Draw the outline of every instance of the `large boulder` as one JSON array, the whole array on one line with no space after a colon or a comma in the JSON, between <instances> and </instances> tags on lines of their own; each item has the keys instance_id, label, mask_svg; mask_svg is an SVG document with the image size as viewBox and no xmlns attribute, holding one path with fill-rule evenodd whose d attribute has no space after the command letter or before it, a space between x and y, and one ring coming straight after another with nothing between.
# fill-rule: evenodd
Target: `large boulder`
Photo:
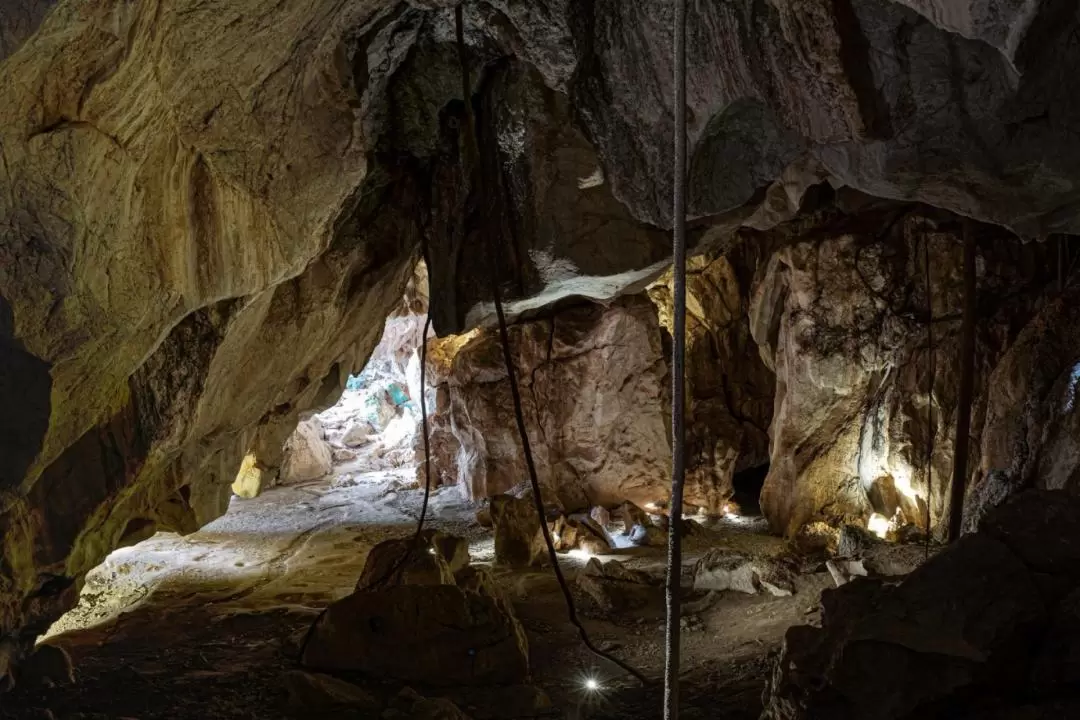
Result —
<instances>
[{"instance_id":1,"label":"large boulder","mask_svg":"<svg viewBox=\"0 0 1080 720\"><path fill-rule=\"evenodd\" d=\"M668 420L664 408L666 366L655 308L646 300L638 296L606 306L588 305L555 313L554 319L518 324L509 331L532 452L545 497L568 511L586 510L592 505L616 505L628 499L640 504L661 500L668 495L670 460ZM431 344L432 380L439 388L433 428L448 428L454 442L442 433L432 444L436 474L462 479L474 499L508 492L528 477L497 332L488 330Z\"/></svg>"},{"instance_id":2,"label":"large boulder","mask_svg":"<svg viewBox=\"0 0 1080 720\"><path fill-rule=\"evenodd\" d=\"M531 494L520 498L509 495L497 495L491 499L490 510L494 535L495 564L503 565L514 568L522 568L543 564L547 559L547 549Z\"/></svg>"},{"instance_id":3,"label":"large boulder","mask_svg":"<svg viewBox=\"0 0 1080 720\"><path fill-rule=\"evenodd\" d=\"M399 585L387 589L357 592L332 604L314 626L302 659L305 666L323 670L357 671L373 677L431 686L454 686L521 683L528 675L528 650L524 633L516 619L505 611L496 600L482 594L469 592L454 585Z\"/></svg>"},{"instance_id":4,"label":"large boulder","mask_svg":"<svg viewBox=\"0 0 1080 720\"><path fill-rule=\"evenodd\" d=\"M332 470L333 460L331 449L324 436L323 431L317 420L310 419L299 424L293 434L285 444L284 457L281 469L281 480L285 483L302 482L322 478Z\"/></svg>"},{"instance_id":5,"label":"large boulder","mask_svg":"<svg viewBox=\"0 0 1080 720\"><path fill-rule=\"evenodd\" d=\"M603 563L596 558L591 558L584 568L578 573L576 581L577 587L592 600L599 609L606 612L621 612L637 608L660 599L661 595L659 584L653 577L641 571L626 568L622 562L614 560Z\"/></svg>"},{"instance_id":6,"label":"large boulder","mask_svg":"<svg viewBox=\"0 0 1080 720\"><path fill-rule=\"evenodd\" d=\"M1025 706L1031 688L1056 702L1075 703L1080 636L1077 632L1076 597L1080 586L1078 500L1061 492L1026 492L990 514L979 533L967 535L893 586L861 578L822 595L822 627L793 627L788 633L770 685L765 718L772 720L808 720L827 717L851 720L939 720L982 717L1023 718L1055 717L1044 713L1051 706Z\"/></svg>"},{"instance_id":7,"label":"large boulder","mask_svg":"<svg viewBox=\"0 0 1080 720\"><path fill-rule=\"evenodd\" d=\"M551 528L553 543L557 551L564 552L572 550L581 550L592 555L609 553L612 548L611 540L604 528L590 516L582 514L557 517Z\"/></svg>"},{"instance_id":8,"label":"large boulder","mask_svg":"<svg viewBox=\"0 0 1080 720\"><path fill-rule=\"evenodd\" d=\"M442 533L427 528L416 541L412 536L384 541L371 548L356 586L357 591L384 588L395 584L430 585L454 584L454 571L435 541Z\"/></svg>"},{"instance_id":9,"label":"large boulder","mask_svg":"<svg viewBox=\"0 0 1080 720\"><path fill-rule=\"evenodd\" d=\"M789 596L795 592L794 571L783 559L764 555L752 556L725 548L715 548L708 551L696 564L694 570L693 586L695 590L716 591L730 590L747 594L756 594L763 590L774 596Z\"/></svg>"}]
</instances>

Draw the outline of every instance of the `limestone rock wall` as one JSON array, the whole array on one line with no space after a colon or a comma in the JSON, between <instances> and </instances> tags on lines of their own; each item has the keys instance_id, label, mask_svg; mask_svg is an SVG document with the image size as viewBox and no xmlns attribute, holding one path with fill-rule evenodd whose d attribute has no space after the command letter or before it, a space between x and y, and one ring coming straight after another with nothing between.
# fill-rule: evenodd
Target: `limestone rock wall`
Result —
<instances>
[{"instance_id":1,"label":"limestone rock wall","mask_svg":"<svg viewBox=\"0 0 1080 720\"><path fill-rule=\"evenodd\" d=\"M977 485L988 481L991 474L1005 475L992 481L1010 486L1012 492L1024 487L1080 491L1080 414L1077 410L1077 394L1080 384L1080 291L1075 284L1060 294L1052 293L1045 307L1022 332L990 376L986 424L982 438L981 461L973 481Z\"/></svg>"},{"instance_id":2,"label":"limestone rock wall","mask_svg":"<svg viewBox=\"0 0 1080 720\"><path fill-rule=\"evenodd\" d=\"M640 504L662 500L668 496L670 480L669 420L666 413L667 371L655 309L644 297L633 297L608 306L588 305L554 313L551 318L512 326L510 336L532 450L546 497L571 511L630 499ZM432 341L431 362L440 407L433 420L434 466L444 482L462 482L473 497L487 497L525 486L528 480L497 331L479 331L442 341Z\"/></svg>"},{"instance_id":3,"label":"limestone rock wall","mask_svg":"<svg viewBox=\"0 0 1080 720\"><path fill-rule=\"evenodd\" d=\"M768 242L741 244L723 256L699 255L688 260L687 289L687 464L686 495L688 503L718 514L732 494L734 473L767 464L770 460L768 429L772 417L775 375L761 359L749 327L749 303L755 267L768 252ZM671 275L669 271L648 290L669 338L672 325Z\"/></svg>"},{"instance_id":4,"label":"limestone rock wall","mask_svg":"<svg viewBox=\"0 0 1080 720\"><path fill-rule=\"evenodd\" d=\"M0 362L0 443L0 636L17 631L30 639L62 612L81 576L114 547L156 526L188 531L222 513L242 458L251 450L272 464L301 413L333 400L350 371L359 368L376 342L381 321L400 296L418 246L411 177L396 170L374 182L364 121L369 112L341 59L341 38L372 21L376 3L354 3L345 9L273 8L260 3L194 4L115 3L102 1L57 3L16 48L5 38L0 84L5 100L0 109Z\"/></svg>"},{"instance_id":5,"label":"limestone rock wall","mask_svg":"<svg viewBox=\"0 0 1080 720\"><path fill-rule=\"evenodd\" d=\"M465 12L471 98L462 98L452 11L442 0L269 3L245 0L9 0L0 11L0 357L6 372L0 379L0 633L30 636L62 608L82 573L148 520L186 530L220 512L243 457L254 453L269 469L299 417L333 400L348 373L363 365L422 245L429 251L435 330L444 335L491 322L489 279L496 270L513 317L570 297L609 300L658 278L668 257L671 113L671 7L667 0L608 0L469 3ZM1078 230L1080 159L1074 81L1080 62L1076 5L1055 0L938 2L907 0L707 0L695 4L688 49L693 243L720 247L744 224L762 231L796 216L810 187L824 181L878 197L920 201L1034 236ZM790 350L810 342L792 331L814 303L800 290L772 359L781 377L778 432L797 403L791 387L821 385ZM482 153L473 163L461 152L465 100L474 107ZM854 393L892 364L871 357L834 389ZM802 288L809 260L790 256L781 263ZM812 436L851 414L822 397L836 417L810 422ZM781 447L815 455L814 448L782 430ZM806 356L840 361L827 347Z\"/></svg>"},{"instance_id":6,"label":"limestone rock wall","mask_svg":"<svg viewBox=\"0 0 1080 720\"><path fill-rule=\"evenodd\" d=\"M789 533L815 518L862 523L874 511L893 517L896 492L908 498L906 519L924 527L928 503L930 524L936 528L945 512L952 461L958 381L959 323L962 310L962 248L959 219L909 208L863 212L850 224L820 228L813 239L803 239L777 251L760 270L751 310L751 327L767 364L776 371L776 391L771 433L771 466L760 501L775 531ZM1041 246L1024 246L989 228L979 226L978 290L979 306L973 434L977 439L982 427L992 369L1037 306L1047 279ZM974 450L969 468L978 463Z\"/></svg>"}]
</instances>

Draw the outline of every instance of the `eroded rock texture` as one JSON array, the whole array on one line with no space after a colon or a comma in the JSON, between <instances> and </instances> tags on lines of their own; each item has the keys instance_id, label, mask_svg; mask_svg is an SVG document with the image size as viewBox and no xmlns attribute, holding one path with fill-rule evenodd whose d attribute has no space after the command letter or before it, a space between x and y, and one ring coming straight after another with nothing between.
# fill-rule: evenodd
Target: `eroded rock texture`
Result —
<instances>
[{"instance_id":1,"label":"eroded rock texture","mask_svg":"<svg viewBox=\"0 0 1080 720\"><path fill-rule=\"evenodd\" d=\"M763 720L807 720L826 717L847 720L881 720L1069 717L1080 703L1076 692L1078 676L1077 568L1077 500L1063 492L1035 492L1024 494L987 517L979 533L964 537L894 586L862 578L822 595L822 627L796 626L788 631L782 656L777 660Z\"/></svg>"},{"instance_id":2,"label":"eroded rock texture","mask_svg":"<svg viewBox=\"0 0 1080 720\"><path fill-rule=\"evenodd\" d=\"M1080 414L1076 408L1078 385L1080 381L1080 290L1074 287L1051 300L1023 331L989 378L990 392L982 443L981 472L985 479L976 476L975 480L1018 489L1024 487L1077 490L1080 465Z\"/></svg>"},{"instance_id":3,"label":"eroded rock texture","mask_svg":"<svg viewBox=\"0 0 1080 720\"><path fill-rule=\"evenodd\" d=\"M773 410L774 372L763 363L749 327L749 304L754 272L769 242L740 244L723 257L707 254L689 259L687 281L687 468L686 491L687 504L706 508L710 513L719 514L733 493L733 476L737 472L769 463L768 429ZM649 295L656 305L664 328L670 334L672 326L671 271L649 289Z\"/></svg>"},{"instance_id":4,"label":"eroded rock texture","mask_svg":"<svg viewBox=\"0 0 1080 720\"><path fill-rule=\"evenodd\" d=\"M899 506L909 523L936 526L945 513L952 462L959 360L959 322L962 306L962 246L959 219L907 208L868 210L816 230L815 239L798 241L775 252L760 271L751 309L751 327L766 363L777 372L770 469L760 500L774 530L791 534L815 519L864 523L873 511L892 519ZM978 327L973 436L981 432L989 372L1034 310L1046 280L1038 246L1022 246L993 228L972 228L978 235Z\"/></svg>"},{"instance_id":5,"label":"eroded rock texture","mask_svg":"<svg viewBox=\"0 0 1080 720\"><path fill-rule=\"evenodd\" d=\"M645 298L636 297L605 306L588 305L554 313L549 319L512 326L510 338L530 441L540 481L549 499L569 510L587 509L594 505L614 505L628 498L641 504L665 498L670 474L670 450L665 410L666 368L655 309ZM528 478L498 333L479 331L432 344L431 359L439 400L434 432L435 467L452 482L464 483L473 497L487 497L526 485Z\"/></svg>"},{"instance_id":6,"label":"eroded rock texture","mask_svg":"<svg viewBox=\"0 0 1080 720\"><path fill-rule=\"evenodd\" d=\"M489 321L492 268L516 317L571 295L605 300L657 278L668 255L671 113L671 8L667 0L613 0L468 3L464 16L471 87L462 93L449 3L378 0L270 4L248 0L13 0L0 9L0 283L0 528L0 635L32 636L63 608L80 576L111 548L160 526L188 530L221 511L242 459L252 453L274 474L283 441L302 415L331 401L369 353L422 245L428 250L436 332L444 335ZM918 200L1032 235L1076 230L1080 157L1073 78L1080 62L1075 4L1053 0L937 2L876 0L696 2L689 40L693 238L721 248L739 223L764 230L795 215L809 187L825 180L883 198ZM549 482L602 494L613 482L629 498L665 467L662 418L616 421L604 415L581 431L655 433L657 450L616 481L619 454L578 453L567 436L546 439ZM778 436L785 453L800 443L786 429L802 377L784 341L773 360L781 375ZM880 384L887 362L871 359L825 383L852 394ZM494 438L494 465L476 479L487 491L522 480L516 468L497 468L511 441ZM803 287L811 258L792 250L781 264L792 269L794 310L813 309ZM465 101L474 108L480 153L464 153ZM635 370L634 391L660 398L661 379ZM774 494L771 513L785 528L795 514ZM833 414L810 426L835 424L851 410L824 397ZM651 345L638 362L652 363L660 352ZM842 241L821 254L845 258Z\"/></svg>"}]
</instances>

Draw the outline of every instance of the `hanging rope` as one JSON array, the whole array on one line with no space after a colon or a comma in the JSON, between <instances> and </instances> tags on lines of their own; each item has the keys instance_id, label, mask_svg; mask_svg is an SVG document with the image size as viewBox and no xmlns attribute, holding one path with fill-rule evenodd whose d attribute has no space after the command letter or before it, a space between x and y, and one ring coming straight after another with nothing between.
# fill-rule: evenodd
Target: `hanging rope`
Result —
<instances>
[{"instance_id":1,"label":"hanging rope","mask_svg":"<svg viewBox=\"0 0 1080 720\"><path fill-rule=\"evenodd\" d=\"M515 419L522 446L537 516L546 547L548 558L565 601L569 621L577 630L581 641L592 654L615 665L644 685L649 682L638 670L595 646L577 615L573 597L561 568L547 521L541 490L525 422L522 403L513 360L498 276L498 244L489 257L491 290L496 312L501 348L510 388ZM471 89L464 40L463 6L459 4L455 10L456 31L467 120L467 129L473 133L465 139L471 145L467 157L479 158L479 139L476 135L471 106ZM484 187L484 174L481 170L481 195L489 199L488 219L498 210L494 204L495 193ZM504 227L503 236L508 237L513 233L509 227ZM466 166L463 162L463 183L468 181L464 178ZM500 182L494 190L502 190Z\"/></svg>"},{"instance_id":2,"label":"hanging rope","mask_svg":"<svg viewBox=\"0 0 1080 720\"><path fill-rule=\"evenodd\" d=\"M685 332L686 222L687 148L686 125L686 42L687 0L675 0L674 77L675 88L674 107L673 238L672 418L672 485L669 509L669 525L666 594L666 647L664 705L664 720L676 720L679 712L680 629L681 591L681 531L685 461Z\"/></svg>"},{"instance_id":3,"label":"hanging rope","mask_svg":"<svg viewBox=\"0 0 1080 720\"><path fill-rule=\"evenodd\" d=\"M974 385L975 337L977 319L976 314L976 273L977 251L974 231L971 222L965 219L963 226L964 260L964 287L960 358L960 383L957 402L958 414L954 455L953 473L951 482L948 531L948 542L955 542L960 538L963 518L963 508L967 478L967 467Z\"/></svg>"},{"instance_id":4,"label":"hanging rope","mask_svg":"<svg viewBox=\"0 0 1080 720\"><path fill-rule=\"evenodd\" d=\"M927 395L928 421L926 466L927 482L927 494L925 518L926 529L925 544L925 556L929 559L931 540L931 504L933 496L932 473L932 463L934 450L935 432L933 410L935 378L936 373L934 347L932 285L929 247L931 234L924 232L924 238L923 247L926 291L927 313L928 373L929 377Z\"/></svg>"}]
</instances>

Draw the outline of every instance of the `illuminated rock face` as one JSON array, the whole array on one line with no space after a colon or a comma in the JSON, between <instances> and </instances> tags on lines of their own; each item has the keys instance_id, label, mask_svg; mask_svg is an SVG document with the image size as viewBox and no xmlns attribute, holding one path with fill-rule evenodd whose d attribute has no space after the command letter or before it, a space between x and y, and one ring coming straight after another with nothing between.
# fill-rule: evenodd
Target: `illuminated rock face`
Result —
<instances>
[{"instance_id":1,"label":"illuminated rock face","mask_svg":"<svg viewBox=\"0 0 1080 720\"><path fill-rule=\"evenodd\" d=\"M180 0L166 4L105 0L10 0L0 10L0 336L0 637L19 632L22 645L62 610L79 578L114 546L153 525L188 531L222 511L243 458L252 453L272 477L282 444L301 416L333 401L349 373L362 368L423 244L429 249L434 329L445 336L490 320L489 270L497 269L513 316L570 297L611 298L654 281L668 257L671 114L671 18L668 0L470 3L464 15L481 152L474 166L462 167L463 100L450 10L442 0L267 3L256 0ZM878 197L920 201L1033 235L1077 230L1080 151L1072 79L1080 62L1076 14L1067 2L968 0L960 12L940 1L697 2L688 51L693 243L722 248L739 225L763 230L796 216L809 188L826 180ZM775 470L774 490L805 476L806 452L781 418L771 456L795 467ZM773 355L788 384L779 388L778 417L798 417L790 384L814 389L820 382L801 373L786 341ZM823 501L784 490L768 502L779 525ZM889 365L870 360L823 383L857 392L877 385L867 377ZM805 433L808 441L836 423L819 416ZM664 466L660 441L647 473ZM478 196L498 178L505 192ZM641 481L637 474L617 482L626 489ZM810 484L835 489L835 478Z\"/></svg>"},{"instance_id":2,"label":"illuminated rock face","mask_svg":"<svg viewBox=\"0 0 1080 720\"><path fill-rule=\"evenodd\" d=\"M762 508L776 532L791 533L814 519L864 524L873 512L891 519L899 508L910 522L926 527L926 512L935 529L945 514L952 462L959 360L959 321L962 309L962 246L957 219L908 211L904 214L864 215L845 231L826 232L814 240L796 242L774 253L761 273L750 311L752 330L776 376L770 470L761 496ZM986 406L988 375L1021 326L1031 317L1046 279L1042 247L1022 246L989 228L979 228L979 309L973 435L978 439ZM928 256L931 306L927 303L927 260Z\"/></svg>"},{"instance_id":3,"label":"illuminated rock face","mask_svg":"<svg viewBox=\"0 0 1080 720\"><path fill-rule=\"evenodd\" d=\"M768 428L772 415L775 377L760 356L748 322L750 297L755 269L769 244L749 241L731 249L726 256L702 255L689 260L687 283L687 460L686 503L719 515L733 492L734 473L763 465L769 462ZM669 337L672 327L671 272L648 289Z\"/></svg>"},{"instance_id":4,"label":"illuminated rock face","mask_svg":"<svg viewBox=\"0 0 1080 720\"><path fill-rule=\"evenodd\" d=\"M511 327L510 338L530 441L539 477L549 499L569 510L587 509L593 505L615 505L628 498L640 504L662 500L669 492L670 465L669 422L665 410L667 364L661 350L661 337L655 309L644 297L619 301L607 308L594 304L555 313L554 318ZM466 485L473 497L490 497L528 483L528 476L512 405L511 393L497 332L485 331L435 344L432 355L440 412L432 424L449 435L436 444L436 471Z\"/></svg>"}]
</instances>

